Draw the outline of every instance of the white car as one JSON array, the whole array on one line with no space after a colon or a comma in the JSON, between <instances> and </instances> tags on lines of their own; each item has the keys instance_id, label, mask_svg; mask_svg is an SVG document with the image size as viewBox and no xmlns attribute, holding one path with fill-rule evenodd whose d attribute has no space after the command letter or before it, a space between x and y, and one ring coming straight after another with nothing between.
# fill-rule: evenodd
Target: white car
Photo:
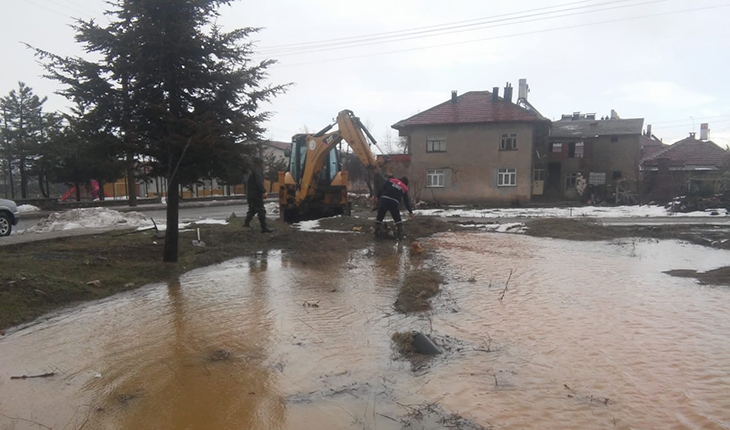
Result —
<instances>
[{"instance_id":1,"label":"white car","mask_svg":"<svg viewBox=\"0 0 730 430\"><path fill-rule=\"evenodd\" d=\"M0 199L0 236L9 236L12 231L12 227L18 223L18 211L16 203L10 200Z\"/></svg>"}]
</instances>

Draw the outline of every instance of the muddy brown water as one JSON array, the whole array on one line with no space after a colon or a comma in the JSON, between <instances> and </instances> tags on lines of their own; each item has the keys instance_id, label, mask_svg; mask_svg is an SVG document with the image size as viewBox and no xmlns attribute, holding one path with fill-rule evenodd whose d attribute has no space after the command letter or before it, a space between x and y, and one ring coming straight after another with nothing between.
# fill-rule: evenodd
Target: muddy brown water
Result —
<instances>
[{"instance_id":1,"label":"muddy brown water","mask_svg":"<svg viewBox=\"0 0 730 430\"><path fill-rule=\"evenodd\" d=\"M690 279L671 277L661 272L671 269L707 270L728 264L730 253L672 241L573 242L500 234L453 233L429 239L424 247L438 250L435 257L419 264L438 267L449 279L427 315L403 316L392 311L398 280L413 266L404 249L387 243L351 254L348 263L326 268L301 266L275 251L190 272L173 285L155 285L60 312L0 338L0 429L400 429L405 419L414 428L441 428L437 422L423 424L412 421L417 407L435 401L447 413L458 413L481 426L508 429L730 429L730 288L702 286ZM417 371L393 355L389 335L402 330L432 331L437 339L455 339L450 351ZM11 376L44 374L54 372L50 378L11 380Z\"/></svg>"}]
</instances>

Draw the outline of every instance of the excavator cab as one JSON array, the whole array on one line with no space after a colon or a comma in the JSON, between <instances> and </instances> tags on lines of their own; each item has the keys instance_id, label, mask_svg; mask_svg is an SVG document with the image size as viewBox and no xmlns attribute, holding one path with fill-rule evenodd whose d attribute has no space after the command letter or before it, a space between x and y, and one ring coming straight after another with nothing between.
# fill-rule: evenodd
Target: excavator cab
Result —
<instances>
[{"instance_id":1,"label":"excavator cab","mask_svg":"<svg viewBox=\"0 0 730 430\"><path fill-rule=\"evenodd\" d=\"M307 153L307 135L303 134L297 134L292 139L292 146L288 156L290 157L289 170L294 180L297 182L301 181L302 176L305 169ZM318 185L323 186L330 185L335 178L337 174L341 169L341 164L339 152L336 149L328 153L318 179Z\"/></svg>"},{"instance_id":2,"label":"excavator cab","mask_svg":"<svg viewBox=\"0 0 730 430\"><path fill-rule=\"evenodd\" d=\"M281 219L286 222L294 222L304 219L314 219L334 215L350 215L347 186L348 174L342 168L339 154L335 147L341 142L346 142L372 175L381 175L383 164L377 160L370 149L370 144L378 144L360 120L350 110L344 110L338 113L336 122L327 126L315 134L297 134L293 136L290 154L289 172L279 172L279 198Z\"/></svg>"}]
</instances>

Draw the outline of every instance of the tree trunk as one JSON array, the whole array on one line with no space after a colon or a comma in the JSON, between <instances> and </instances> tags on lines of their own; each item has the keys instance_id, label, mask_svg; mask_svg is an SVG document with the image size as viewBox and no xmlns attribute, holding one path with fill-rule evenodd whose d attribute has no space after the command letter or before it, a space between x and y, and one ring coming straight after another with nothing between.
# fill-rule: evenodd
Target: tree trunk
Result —
<instances>
[{"instance_id":1,"label":"tree trunk","mask_svg":"<svg viewBox=\"0 0 730 430\"><path fill-rule=\"evenodd\" d=\"M103 180L99 180L98 182L99 186L99 193L98 197L100 201L104 201L105 199L104 186L104 182Z\"/></svg>"},{"instance_id":2,"label":"tree trunk","mask_svg":"<svg viewBox=\"0 0 730 430\"><path fill-rule=\"evenodd\" d=\"M43 173L40 173L38 177L38 183L40 191L44 198L49 198L49 195L45 187L44 188L44 183L43 179L44 177Z\"/></svg>"},{"instance_id":3,"label":"tree trunk","mask_svg":"<svg viewBox=\"0 0 730 430\"><path fill-rule=\"evenodd\" d=\"M76 201L79 202L81 201L81 195L80 184L79 182L75 182L74 184L76 193Z\"/></svg>"},{"instance_id":4,"label":"tree trunk","mask_svg":"<svg viewBox=\"0 0 730 430\"><path fill-rule=\"evenodd\" d=\"M8 170L10 185L11 195L11 199L15 200L14 180L12 169L12 163L9 159L8 162Z\"/></svg>"},{"instance_id":5,"label":"tree trunk","mask_svg":"<svg viewBox=\"0 0 730 430\"><path fill-rule=\"evenodd\" d=\"M132 152L127 152L127 161L128 165L127 172L127 183L129 207L133 207L137 206L136 183L136 179L134 167L134 160Z\"/></svg>"},{"instance_id":6,"label":"tree trunk","mask_svg":"<svg viewBox=\"0 0 730 430\"><path fill-rule=\"evenodd\" d=\"M27 177L25 167L25 159L21 157L19 164L20 182L21 180L20 186L21 184L21 198L26 200L27 196Z\"/></svg>"},{"instance_id":7,"label":"tree trunk","mask_svg":"<svg viewBox=\"0 0 730 430\"><path fill-rule=\"evenodd\" d=\"M167 208L166 212L167 218L167 227L165 235L165 242L164 247L163 262L177 262L178 258L178 242L179 234L178 230L179 208L179 185L177 175L173 173L173 176L168 180L167 195ZM173 159L170 166L176 166L178 161Z\"/></svg>"}]
</instances>

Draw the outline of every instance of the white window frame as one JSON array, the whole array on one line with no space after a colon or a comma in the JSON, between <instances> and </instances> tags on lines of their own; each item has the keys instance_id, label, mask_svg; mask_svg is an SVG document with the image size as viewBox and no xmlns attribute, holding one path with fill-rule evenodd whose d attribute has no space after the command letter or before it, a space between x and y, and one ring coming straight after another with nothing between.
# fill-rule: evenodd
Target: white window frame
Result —
<instances>
[{"instance_id":1,"label":"white window frame","mask_svg":"<svg viewBox=\"0 0 730 430\"><path fill-rule=\"evenodd\" d=\"M574 154L574 158L584 158L585 146L584 142L577 142L575 143Z\"/></svg>"},{"instance_id":2,"label":"white window frame","mask_svg":"<svg viewBox=\"0 0 730 430\"><path fill-rule=\"evenodd\" d=\"M589 172L588 184L591 185L605 185L606 183L606 176L607 176L605 172Z\"/></svg>"},{"instance_id":3,"label":"white window frame","mask_svg":"<svg viewBox=\"0 0 730 430\"><path fill-rule=\"evenodd\" d=\"M500 143L500 150L518 150L518 133L502 133Z\"/></svg>"},{"instance_id":4,"label":"white window frame","mask_svg":"<svg viewBox=\"0 0 730 430\"><path fill-rule=\"evenodd\" d=\"M554 153L561 153L562 151L562 146L563 144L559 142L555 143L552 143L551 146L551 152Z\"/></svg>"},{"instance_id":5,"label":"white window frame","mask_svg":"<svg viewBox=\"0 0 730 430\"><path fill-rule=\"evenodd\" d=\"M433 153L446 152L446 139L443 137L428 137L427 140L426 153Z\"/></svg>"},{"instance_id":6,"label":"white window frame","mask_svg":"<svg viewBox=\"0 0 730 430\"><path fill-rule=\"evenodd\" d=\"M542 168L534 168L533 171L533 182L542 181L544 181L546 176L546 170Z\"/></svg>"},{"instance_id":7,"label":"white window frame","mask_svg":"<svg viewBox=\"0 0 730 430\"><path fill-rule=\"evenodd\" d=\"M499 168L497 178L497 187L511 187L516 186L517 174L517 168Z\"/></svg>"},{"instance_id":8,"label":"white window frame","mask_svg":"<svg viewBox=\"0 0 730 430\"><path fill-rule=\"evenodd\" d=\"M445 187L445 169L434 169L430 170L427 170L426 175L426 188L441 188Z\"/></svg>"}]
</instances>

